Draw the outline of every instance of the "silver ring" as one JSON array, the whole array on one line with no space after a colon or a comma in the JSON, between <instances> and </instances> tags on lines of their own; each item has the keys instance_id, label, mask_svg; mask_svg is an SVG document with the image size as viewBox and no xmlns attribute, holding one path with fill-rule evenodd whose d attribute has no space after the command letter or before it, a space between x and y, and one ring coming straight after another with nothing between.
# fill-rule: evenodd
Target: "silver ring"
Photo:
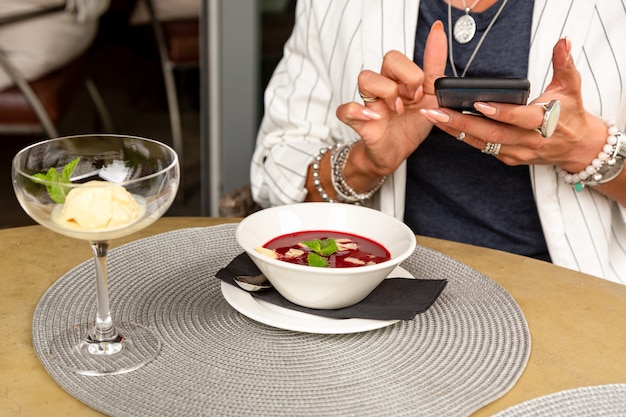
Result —
<instances>
[{"instance_id":1,"label":"silver ring","mask_svg":"<svg viewBox=\"0 0 626 417\"><path fill-rule=\"evenodd\" d=\"M359 90L359 94L362 100L366 103L372 103L377 101L380 100L380 97L376 96L377 97L370 97L366 96L360 91Z\"/></svg>"},{"instance_id":2,"label":"silver ring","mask_svg":"<svg viewBox=\"0 0 626 417\"><path fill-rule=\"evenodd\" d=\"M481 152L490 155L498 155L500 151L501 145L502 144L496 143L497 144L487 142L484 148Z\"/></svg>"},{"instance_id":3,"label":"silver ring","mask_svg":"<svg viewBox=\"0 0 626 417\"><path fill-rule=\"evenodd\" d=\"M543 138L549 138L555 131L557 127L560 115L561 104L559 100L553 100L548 103L534 103L543 107L545 112L543 118L542 123L539 127L535 129Z\"/></svg>"},{"instance_id":4,"label":"silver ring","mask_svg":"<svg viewBox=\"0 0 626 417\"><path fill-rule=\"evenodd\" d=\"M458 137L456 139L462 142L463 142L466 136L465 132L460 132Z\"/></svg>"}]
</instances>

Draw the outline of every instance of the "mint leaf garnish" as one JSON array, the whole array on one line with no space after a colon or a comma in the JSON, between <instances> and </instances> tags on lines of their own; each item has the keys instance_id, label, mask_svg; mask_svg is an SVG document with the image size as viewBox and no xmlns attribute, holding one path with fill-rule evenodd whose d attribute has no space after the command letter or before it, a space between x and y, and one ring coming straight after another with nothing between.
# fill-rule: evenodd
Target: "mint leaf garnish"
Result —
<instances>
[{"instance_id":1,"label":"mint leaf garnish","mask_svg":"<svg viewBox=\"0 0 626 417\"><path fill-rule=\"evenodd\" d=\"M327 238L328 239L306 241L301 242L311 250L307 258L308 262L310 266L319 266L326 267L328 263L325 257L333 254L338 251L338 248L335 239Z\"/></svg>"},{"instance_id":2,"label":"mint leaf garnish","mask_svg":"<svg viewBox=\"0 0 626 417\"><path fill-rule=\"evenodd\" d=\"M338 249L335 240L331 238L326 239L307 241L301 242L309 248L314 252L320 255L324 256L328 256L334 254Z\"/></svg>"},{"instance_id":3,"label":"mint leaf garnish","mask_svg":"<svg viewBox=\"0 0 626 417\"><path fill-rule=\"evenodd\" d=\"M321 240L321 249L320 254L324 256L328 256L334 254L338 249L335 239L329 238Z\"/></svg>"},{"instance_id":4,"label":"mint leaf garnish","mask_svg":"<svg viewBox=\"0 0 626 417\"><path fill-rule=\"evenodd\" d=\"M325 257L321 256L314 252L309 252L307 256L307 261L309 266L318 267L325 267L328 265L328 261Z\"/></svg>"},{"instance_id":5,"label":"mint leaf garnish","mask_svg":"<svg viewBox=\"0 0 626 417\"><path fill-rule=\"evenodd\" d=\"M58 204L64 204L66 195L69 191L70 187L63 186L63 184L71 184L70 178L73 172L80 160L80 158L76 158L65 165L60 173L54 168L51 167L46 173L40 173L34 174L34 177L52 183L46 185L46 189L51 199Z\"/></svg>"},{"instance_id":6,"label":"mint leaf garnish","mask_svg":"<svg viewBox=\"0 0 626 417\"><path fill-rule=\"evenodd\" d=\"M321 244L319 240L314 240L310 241L303 241L302 244L303 244L313 251L317 253L319 253L321 250Z\"/></svg>"}]
</instances>

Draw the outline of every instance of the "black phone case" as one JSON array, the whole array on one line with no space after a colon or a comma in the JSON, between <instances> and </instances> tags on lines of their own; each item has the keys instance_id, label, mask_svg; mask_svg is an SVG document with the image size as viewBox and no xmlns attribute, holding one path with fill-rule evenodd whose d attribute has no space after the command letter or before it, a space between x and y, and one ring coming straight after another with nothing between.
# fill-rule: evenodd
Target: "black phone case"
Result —
<instances>
[{"instance_id":1,"label":"black phone case","mask_svg":"<svg viewBox=\"0 0 626 417\"><path fill-rule=\"evenodd\" d=\"M507 103L525 105L528 99L530 90L530 83L528 79L520 78L476 78L468 77L464 78L448 77L445 77L435 80L435 90L438 101L440 107L447 107L458 111L476 113L472 103L478 101Z\"/></svg>"}]
</instances>

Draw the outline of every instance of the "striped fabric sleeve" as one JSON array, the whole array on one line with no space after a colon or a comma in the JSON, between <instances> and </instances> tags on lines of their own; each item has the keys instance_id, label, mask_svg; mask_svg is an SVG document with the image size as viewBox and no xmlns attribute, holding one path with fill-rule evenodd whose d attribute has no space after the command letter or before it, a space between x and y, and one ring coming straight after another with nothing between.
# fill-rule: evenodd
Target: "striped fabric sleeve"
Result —
<instances>
[{"instance_id":1,"label":"striped fabric sleeve","mask_svg":"<svg viewBox=\"0 0 626 417\"><path fill-rule=\"evenodd\" d=\"M305 183L309 165L322 147L341 141L351 141L358 137L335 117L336 108L343 102L352 100L356 90L356 76L361 68L346 68L347 58L344 51L359 49L338 42L349 42L355 39L360 26L360 19L326 18L331 10L348 16L361 15L361 1L344 1L331 7L328 1L315 0L315 5L309 1L298 1L296 25L293 32L285 47L284 57L278 65L265 93L265 112L259 132L251 166L251 185L254 198L263 206L286 204L303 201L306 197ZM342 91L343 97L338 97L334 91Z\"/></svg>"}]
</instances>

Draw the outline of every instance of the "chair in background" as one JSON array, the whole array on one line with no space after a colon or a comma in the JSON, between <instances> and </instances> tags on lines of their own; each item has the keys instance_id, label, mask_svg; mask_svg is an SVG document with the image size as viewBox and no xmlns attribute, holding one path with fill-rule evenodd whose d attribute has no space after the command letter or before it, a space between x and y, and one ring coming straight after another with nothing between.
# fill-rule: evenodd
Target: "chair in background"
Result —
<instances>
[{"instance_id":1,"label":"chair in background","mask_svg":"<svg viewBox=\"0 0 626 417\"><path fill-rule=\"evenodd\" d=\"M154 0L141 0L145 5L155 39L163 75L171 126L172 144L180 159L183 160L183 139L182 134L179 97L175 71L200 68L200 22L198 18L159 19ZM264 86L282 55L283 47L293 28L296 0L286 0L279 3L285 3L276 10L263 10L261 17L261 40L260 44L262 61L260 66ZM220 198L219 209L221 214L229 216L244 216L261 208L252 199L248 184ZM183 191L179 190L179 198L182 198Z\"/></svg>"},{"instance_id":2,"label":"chair in background","mask_svg":"<svg viewBox=\"0 0 626 417\"><path fill-rule=\"evenodd\" d=\"M195 69L200 67L200 25L199 18L179 18L168 20L160 20L153 0L141 0L145 4L154 33L163 74L171 125L173 146L182 159L183 144L178 93L175 74L175 70ZM282 56L282 49L293 28L296 0L285 0L277 3L285 3L275 11L271 10L264 10L262 14L261 27L262 35L261 40L262 72L264 86L278 61Z\"/></svg>"},{"instance_id":3,"label":"chair in background","mask_svg":"<svg viewBox=\"0 0 626 417\"><path fill-rule=\"evenodd\" d=\"M0 67L9 77L15 85L0 92L0 134L17 135L24 135L43 134L50 138L59 136L58 124L69 108L71 100L81 86L85 87L94 103L104 130L113 131L113 124L109 113L95 84L88 74L87 52L81 55L61 68L48 73L34 81L27 81L0 48ZM17 22L41 16L45 14L65 12L65 6L61 5L37 10L0 19L0 24L13 24Z\"/></svg>"},{"instance_id":4,"label":"chair in background","mask_svg":"<svg viewBox=\"0 0 626 417\"><path fill-rule=\"evenodd\" d=\"M87 74L87 57L82 55L64 67L50 73L42 78L28 83L11 64L2 51L0 51L0 66L11 78L15 82L15 86L0 92L0 133L12 135L24 135L43 134L50 138L59 136L57 125L69 109L73 98L83 84L93 101L104 130L114 132L113 124L107 108L94 82Z\"/></svg>"},{"instance_id":5,"label":"chair in background","mask_svg":"<svg viewBox=\"0 0 626 417\"><path fill-rule=\"evenodd\" d=\"M143 0L146 6L154 34L163 75L170 119L173 149L178 153L180 159L183 160L183 143L178 91L176 81L175 71L179 70L200 68L200 43L199 18L170 20L162 21L158 17L152 0Z\"/></svg>"}]
</instances>

